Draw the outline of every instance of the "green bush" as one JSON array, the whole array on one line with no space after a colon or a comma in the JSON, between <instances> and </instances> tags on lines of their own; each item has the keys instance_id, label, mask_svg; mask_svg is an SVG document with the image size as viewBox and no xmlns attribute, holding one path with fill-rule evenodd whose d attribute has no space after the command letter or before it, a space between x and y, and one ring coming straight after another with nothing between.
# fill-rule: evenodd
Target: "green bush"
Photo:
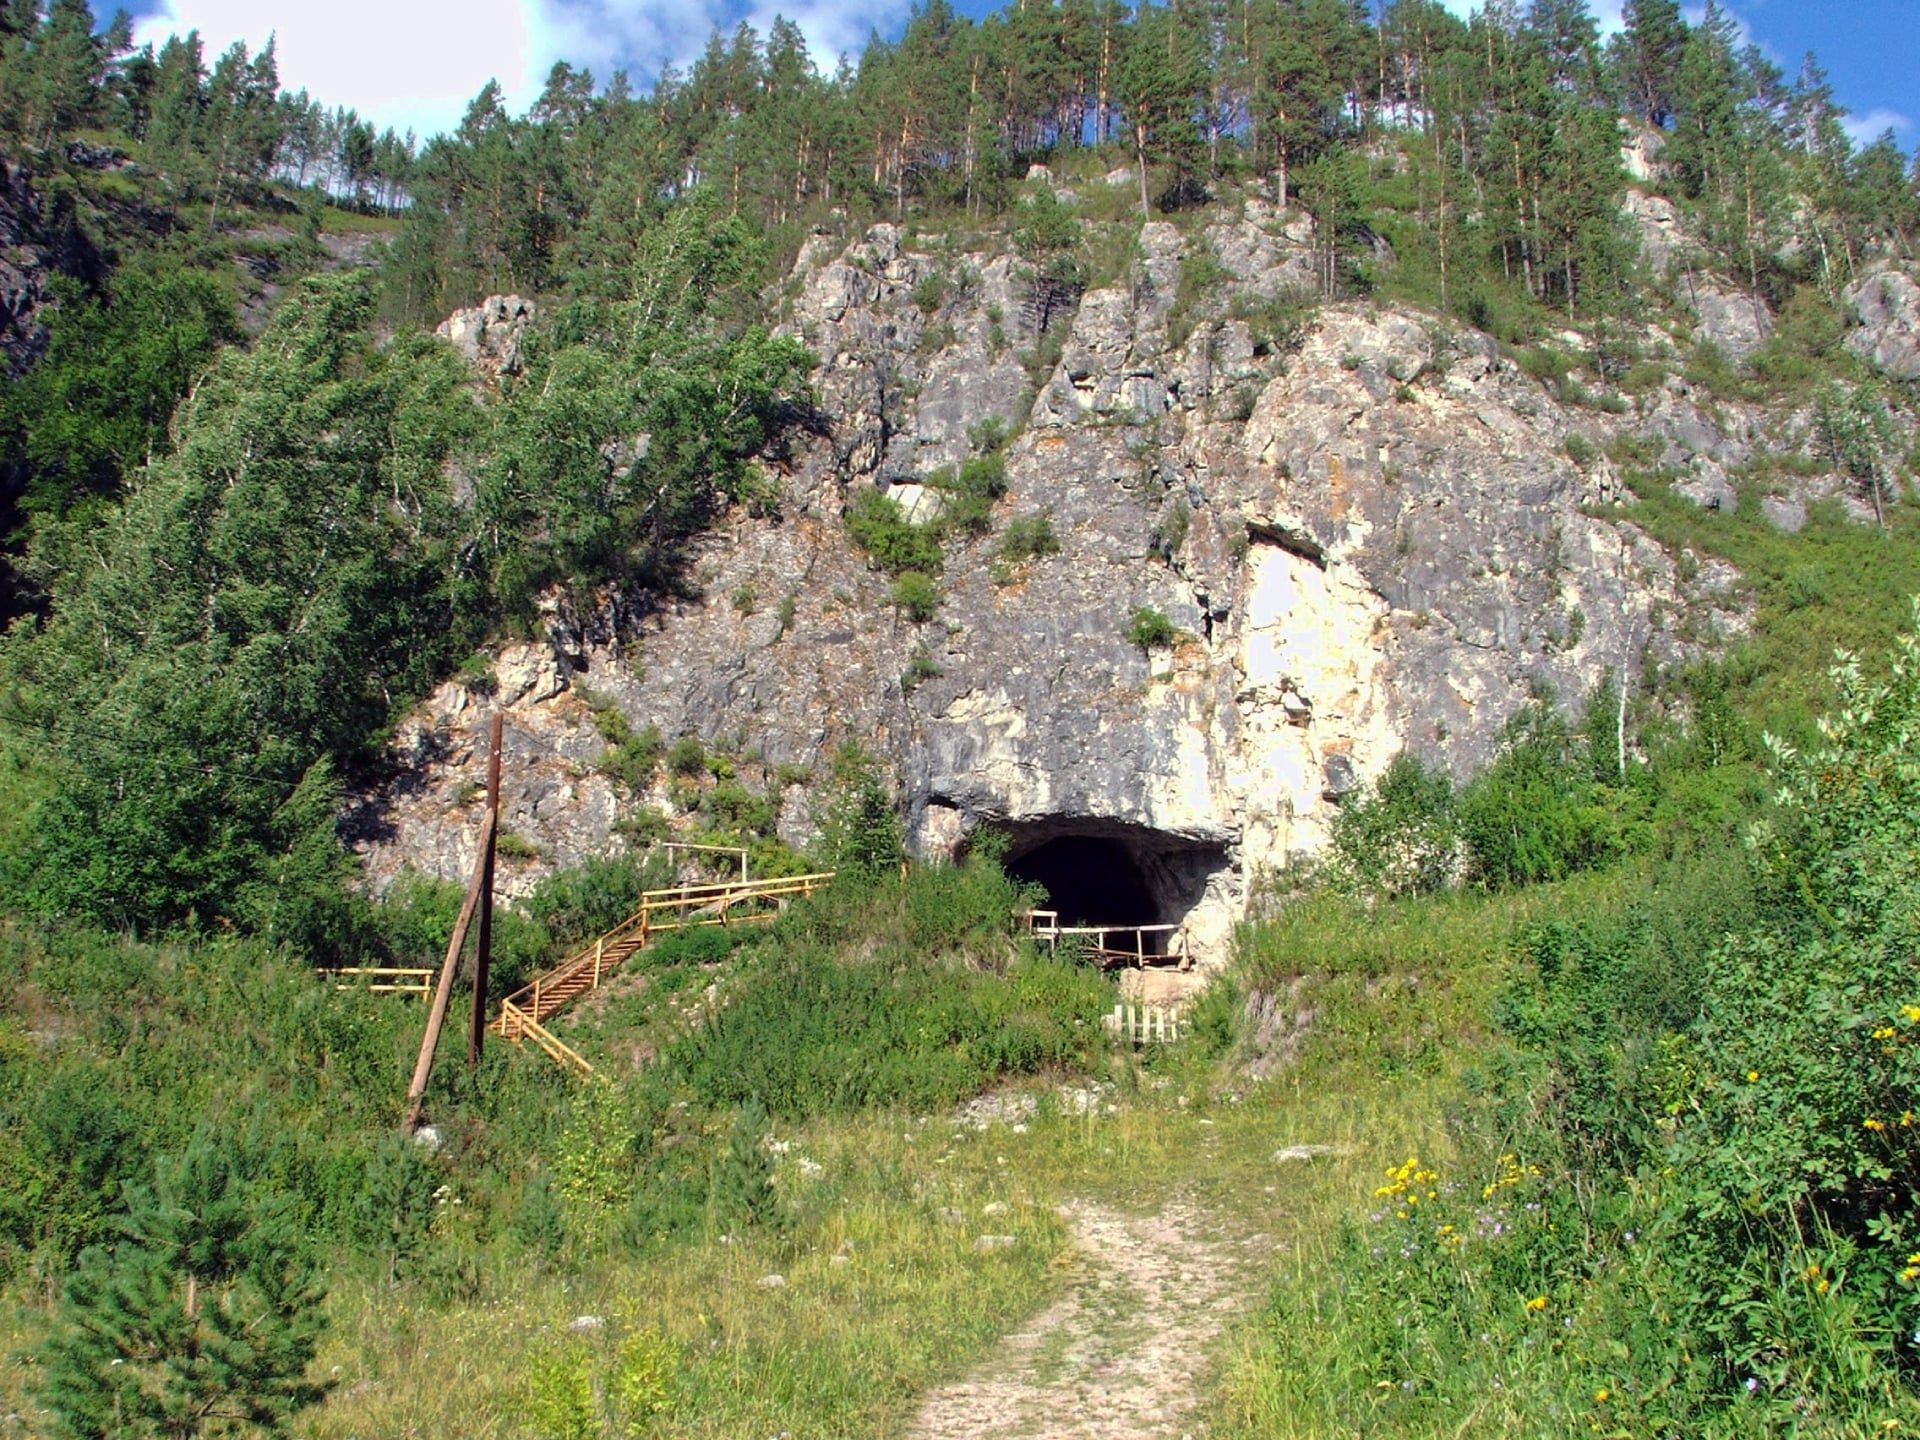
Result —
<instances>
[{"instance_id":1,"label":"green bush","mask_svg":"<svg viewBox=\"0 0 1920 1440\"><path fill-rule=\"evenodd\" d=\"M971 457L960 464L928 477L926 484L943 492L944 502L934 529L942 536L960 533L983 534L989 526L993 504L1006 493L1007 484L1004 458L996 451Z\"/></svg>"},{"instance_id":2,"label":"green bush","mask_svg":"<svg viewBox=\"0 0 1920 1440\"><path fill-rule=\"evenodd\" d=\"M1329 864L1338 884L1354 893L1385 896L1430 893L1458 878L1462 857L1452 781L1442 768L1425 766L1417 757L1405 751L1391 762L1377 783L1359 795L1348 798L1334 815L1329 828Z\"/></svg>"},{"instance_id":3,"label":"green bush","mask_svg":"<svg viewBox=\"0 0 1920 1440\"><path fill-rule=\"evenodd\" d=\"M1592 1433L1857 1436L1902 1427L1920 1413L1909 1382L1920 1311L1920 1123L1920 1000L1910 959L1920 944L1920 779L1910 740L1920 722L1920 635L1907 635L1884 682L1869 681L1851 660L1835 671L1840 702L1807 752L1774 742L1775 807L1741 851L1730 848L1648 874L1624 903L1561 914L1528 930L1493 1012L1501 1034L1454 1101L1450 1159L1393 1166L1315 1284L1282 1291L1231 1391L1280 1378L1328 1430L1368 1424L1417 1429L1475 1404L1494 1433L1532 1433L1538 1416L1555 1414Z\"/></svg>"},{"instance_id":4,"label":"green bush","mask_svg":"<svg viewBox=\"0 0 1920 1440\"><path fill-rule=\"evenodd\" d=\"M926 575L939 574L944 562L938 536L908 520L898 503L877 489L864 487L855 492L846 509L845 522L850 539L867 554L875 567L891 576L914 570Z\"/></svg>"},{"instance_id":5,"label":"green bush","mask_svg":"<svg viewBox=\"0 0 1920 1440\"><path fill-rule=\"evenodd\" d=\"M942 597L938 584L927 574L917 571L907 571L896 576L890 591L890 602L911 620L917 623L923 623L932 619L937 612Z\"/></svg>"},{"instance_id":6,"label":"green bush","mask_svg":"<svg viewBox=\"0 0 1920 1440\"><path fill-rule=\"evenodd\" d=\"M829 938L786 928L758 952L726 1006L706 1024L675 1042L667 1065L691 1091L716 1106L757 1102L786 1119L893 1103L921 1110L947 1106L1004 1076L1087 1060L1100 1034L1098 1022L1110 992L1090 968L1024 953L1012 960L1011 914L1020 893L992 863L975 859L961 866L917 865L906 882L888 882L856 894L861 930L883 938L872 958L848 959L835 954ZM1004 976L986 973L965 962L968 955L992 957L1005 967Z\"/></svg>"},{"instance_id":7,"label":"green bush","mask_svg":"<svg viewBox=\"0 0 1920 1440\"><path fill-rule=\"evenodd\" d=\"M900 679L903 691L911 692L926 680L938 677L944 673L924 644L916 646Z\"/></svg>"},{"instance_id":8,"label":"green bush","mask_svg":"<svg viewBox=\"0 0 1920 1440\"><path fill-rule=\"evenodd\" d=\"M693 779L703 775L707 772L708 756L706 748L698 736L689 734L676 739L666 753L666 766L673 775L686 779Z\"/></svg>"},{"instance_id":9,"label":"green bush","mask_svg":"<svg viewBox=\"0 0 1920 1440\"><path fill-rule=\"evenodd\" d=\"M1135 609L1130 616L1125 636L1130 643L1144 651L1173 645L1178 633L1170 618L1156 608L1143 606Z\"/></svg>"},{"instance_id":10,"label":"green bush","mask_svg":"<svg viewBox=\"0 0 1920 1440\"><path fill-rule=\"evenodd\" d=\"M1557 880L1616 858L1641 843L1634 824L1642 812L1634 792L1597 785L1584 745L1550 703L1536 702L1524 708L1508 723L1497 758L1461 791L1455 812L1473 878L1488 887L1503 888Z\"/></svg>"},{"instance_id":11,"label":"green bush","mask_svg":"<svg viewBox=\"0 0 1920 1440\"><path fill-rule=\"evenodd\" d=\"M44 1347L41 1395L66 1434L76 1437L136 1433L185 1437L229 1433L225 1418L235 1414L272 1433L323 1397L328 1387L307 1376L325 1325L321 1266L287 1202L268 1185L245 1184L228 1147L205 1135L179 1159L161 1165L155 1189L134 1191L118 1245L89 1250L67 1285L57 1327Z\"/></svg>"},{"instance_id":12,"label":"green bush","mask_svg":"<svg viewBox=\"0 0 1920 1440\"><path fill-rule=\"evenodd\" d=\"M1043 514L1016 517L1008 523L1001 545L1001 557L1010 563L1016 563L1057 553L1061 548L1049 514Z\"/></svg>"}]
</instances>

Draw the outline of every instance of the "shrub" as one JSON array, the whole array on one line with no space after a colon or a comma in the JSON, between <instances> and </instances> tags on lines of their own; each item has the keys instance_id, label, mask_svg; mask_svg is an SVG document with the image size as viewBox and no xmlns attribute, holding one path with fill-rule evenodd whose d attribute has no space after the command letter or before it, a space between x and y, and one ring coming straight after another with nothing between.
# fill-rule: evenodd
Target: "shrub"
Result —
<instances>
[{"instance_id":1,"label":"shrub","mask_svg":"<svg viewBox=\"0 0 1920 1440\"><path fill-rule=\"evenodd\" d=\"M917 571L908 571L898 575L893 582L890 595L891 603L915 623L923 623L933 618L937 611L942 597L938 584L927 574Z\"/></svg>"},{"instance_id":2,"label":"shrub","mask_svg":"<svg viewBox=\"0 0 1920 1440\"><path fill-rule=\"evenodd\" d=\"M1850 657L1833 671L1839 700L1818 743L1805 755L1772 741L1779 808L1752 836L1762 910L1759 923L1738 929L1713 952L1701 989L1674 1139L1671 1232L1693 1324L1712 1337L1729 1374L1758 1374L1782 1404L1796 1386L1841 1401L1851 1385L1863 1395L1906 1367L1920 1308L1912 1254L1920 1250L1920 1210L1908 1178L1920 1171L1920 1003L1910 958L1920 946L1920 772L1913 764L1911 737L1920 721L1920 631L1900 638L1888 679L1875 684ZM1822 1333L1842 1326L1868 1368L1855 1376L1837 1372ZM1844 1272L1850 1301L1843 1307L1808 1280Z\"/></svg>"},{"instance_id":3,"label":"shrub","mask_svg":"<svg viewBox=\"0 0 1920 1440\"><path fill-rule=\"evenodd\" d=\"M1172 645L1178 633L1170 618L1154 607L1143 606L1135 609L1131 614L1126 631L1127 640L1144 652Z\"/></svg>"},{"instance_id":4,"label":"shrub","mask_svg":"<svg viewBox=\"0 0 1920 1440\"><path fill-rule=\"evenodd\" d=\"M1049 514L1043 513L1038 515L1016 517L1008 523L1001 545L1001 557L1012 564L1057 553L1061 548Z\"/></svg>"},{"instance_id":5,"label":"shrub","mask_svg":"<svg viewBox=\"0 0 1920 1440\"><path fill-rule=\"evenodd\" d=\"M706 748L697 735L683 735L672 744L666 755L667 768L676 776L689 779L701 776L706 772L708 760Z\"/></svg>"},{"instance_id":6,"label":"shrub","mask_svg":"<svg viewBox=\"0 0 1920 1440\"><path fill-rule=\"evenodd\" d=\"M841 871L852 872L850 878L875 875L896 867L904 857L904 839L898 814L881 780L876 763L857 743L849 742L835 754L831 796L821 840L827 861Z\"/></svg>"},{"instance_id":7,"label":"shrub","mask_svg":"<svg viewBox=\"0 0 1920 1440\"><path fill-rule=\"evenodd\" d=\"M1584 750L1559 713L1546 701L1525 706L1507 725L1499 755L1463 790L1457 805L1458 824L1474 878L1493 889L1560 879L1613 858L1629 849L1628 822L1634 813L1626 795L1594 784Z\"/></svg>"},{"instance_id":8,"label":"shrub","mask_svg":"<svg viewBox=\"0 0 1920 1440\"><path fill-rule=\"evenodd\" d=\"M1184 544L1190 530L1192 514L1190 506L1184 496L1177 496L1156 524L1150 538L1150 550L1169 563Z\"/></svg>"},{"instance_id":9,"label":"shrub","mask_svg":"<svg viewBox=\"0 0 1920 1440\"><path fill-rule=\"evenodd\" d=\"M228 1433L225 1416L238 1415L271 1432L281 1432L292 1417L322 1399L327 1387L306 1377L325 1326L321 1273L284 1198L244 1182L229 1151L209 1135L177 1160L160 1165L154 1190L134 1192L121 1243L89 1251L67 1286L58 1327L45 1347L42 1395L66 1432L76 1437L134 1432L184 1437Z\"/></svg>"},{"instance_id":10,"label":"shrub","mask_svg":"<svg viewBox=\"0 0 1920 1440\"><path fill-rule=\"evenodd\" d=\"M903 691L911 692L927 679L937 678L944 673L940 666L933 659L926 645L917 645L901 677L901 684Z\"/></svg>"},{"instance_id":11,"label":"shrub","mask_svg":"<svg viewBox=\"0 0 1920 1440\"><path fill-rule=\"evenodd\" d=\"M850 539L867 554L875 567L890 575L916 570L924 575L938 574L944 564L938 537L908 520L898 503L875 488L860 488L849 502L844 519Z\"/></svg>"},{"instance_id":12,"label":"shrub","mask_svg":"<svg viewBox=\"0 0 1920 1440\"><path fill-rule=\"evenodd\" d=\"M850 892L844 921L869 938L869 957L843 960L834 953L835 932L804 934L796 922L760 951L726 1006L706 1025L676 1041L666 1061L692 1092L718 1104L763 1103L774 1116L791 1119L873 1105L899 1104L923 1111L952 1104L998 1077L1086 1059L1100 1039L1098 1020L1110 991L1096 971L1059 960L1014 952L1010 921L1021 892L993 862L975 857L958 866L916 865L909 878ZM981 962L997 963L1005 975L981 973Z\"/></svg>"},{"instance_id":13,"label":"shrub","mask_svg":"<svg viewBox=\"0 0 1920 1440\"><path fill-rule=\"evenodd\" d=\"M1455 879L1460 869L1461 853L1452 782L1443 769L1424 765L1415 755L1404 752L1395 758L1373 787L1348 801L1334 814L1329 831L1330 862L1338 884L1360 894L1392 896L1435 892Z\"/></svg>"},{"instance_id":14,"label":"shrub","mask_svg":"<svg viewBox=\"0 0 1920 1440\"><path fill-rule=\"evenodd\" d=\"M948 467L927 477L925 484L942 492L943 504L938 518L930 528L939 538L962 532L981 534L988 528L993 504L1006 493L1005 461L996 450L971 457L957 466Z\"/></svg>"}]
</instances>

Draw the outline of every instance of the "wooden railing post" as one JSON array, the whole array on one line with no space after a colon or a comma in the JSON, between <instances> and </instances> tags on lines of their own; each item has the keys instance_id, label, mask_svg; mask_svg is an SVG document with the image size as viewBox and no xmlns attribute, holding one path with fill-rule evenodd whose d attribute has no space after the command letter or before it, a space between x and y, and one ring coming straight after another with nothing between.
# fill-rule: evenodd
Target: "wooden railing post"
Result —
<instances>
[{"instance_id":1,"label":"wooden railing post","mask_svg":"<svg viewBox=\"0 0 1920 1440\"><path fill-rule=\"evenodd\" d=\"M600 984L605 937L601 936L596 941L595 946L593 970L593 986L596 990Z\"/></svg>"},{"instance_id":2,"label":"wooden railing post","mask_svg":"<svg viewBox=\"0 0 1920 1440\"><path fill-rule=\"evenodd\" d=\"M483 870L469 1042L469 1065L479 1066L484 1042L486 1004L491 955L492 909L501 778L503 734L503 717L497 709L491 716L489 752L487 770L487 807L495 817L495 825L488 831L481 863Z\"/></svg>"}]
</instances>

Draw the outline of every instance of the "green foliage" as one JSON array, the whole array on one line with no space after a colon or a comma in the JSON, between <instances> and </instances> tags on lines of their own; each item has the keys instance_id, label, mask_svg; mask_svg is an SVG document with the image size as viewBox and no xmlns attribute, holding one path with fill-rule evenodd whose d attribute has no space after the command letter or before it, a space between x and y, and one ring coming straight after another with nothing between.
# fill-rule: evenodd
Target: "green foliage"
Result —
<instances>
[{"instance_id":1,"label":"green foliage","mask_svg":"<svg viewBox=\"0 0 1920 1440\"><path fill-rule=\"evenodd\" d=\"M758 492L753 460L805 403L804 378L812 359L797 343L733 321L764 261L763 245L744 222L719 215L715 201L695 196L642 237L624 295L577 302L561 311L533 344L524 379L506 396L479 485L478 511L490 534L517 537L494 551L494 583L508 608L523 611L546 583L626 576L656 584L677 583L685 545L729 503L754 501Z\"/></svg>"},{"instance_id":2,"label":"green foliage","mask_svg":"<svg viewBox=\"0 0 1920 1440\"><path fill-rule=\"evenodd\" d=\"M1515 965L1493 1008L1503 1043L1488 1050L1455 1103L1450 1162L1396 1165L1330 1260L1327 1285L1286 1293L1263 1327L1261 1368L1313 1379L1288 1385L1334 1424L1383 1375L1388 1382L1367 1413L1409 1430L1499 1392L1508 1433L1554 1410L1627 1433L1769 1434L1812 1425L1821 1433L1862 1434L1915 1413L1904 1372L1915 1326L1920 1237L1914 1199L1913 1038L1920 1021L1909 965L1920 884L1920 779L1908 752L1920 711L1920 634L1906 635L1881 681L1848 659L1834 671L1839 704L1806 751L1773 741L1776 802L1744 851L1712 849L1598 905L1558 905L1520 934ZM1308 1313L1315 1319L1311 1351L1295 1340Z\"/></svg>"},{"instance_id":3,"label":"green foliage","mask_svg":"<svg viewBox=\"0 0 1920 1440\"><path fill-rule=\"evenodd\" d=\"M939 677L944 672L923 644L916 647L901 677L902 690L910 692L926 680Z\"/></svg>"},{"instance_id":4,"label":"green foliage","mask_svg":"<svg viewBox=\"0 0 1920 1440\"><path fill-rule=\"evenodd\" d=\"M891 576L914 570L924 575L938 575L944 562L938 536L908 520L898 503L877 489L862 488L849 500L844 518L849 537L866 553L877 568Z\"/></svg>"},{"instance_id":5,"label":"green foliage","mask_svg":"<svg viewBox=\"0 0 1920 1440\"><path fill-rule=\"evenodd\" d=\"M454 542L459 522L442 474L452 444L474 415L458 365L413 338L375 350L368 330L372 305L363 282L347 277L310 282L289 297L254 351L227 351L194 392L175 453L79 548L77 534L42 551L58 578L46 625L9 636L0 658L18 708L45 727L57 789L38 812L14 893L37 908L127 924L225 918L272 935L321 944L341 940L336 772L392 711L471 650L484 611L461 606L474 595Z\"/></svg>"},{"instance_id":6,"label":"green foliage","mask_svg":"<svg viewBox=\"0 0 1920 1440\"><path fill-rule=\"evenodd\" d=\"M230 289L205 271L190 268L171 256L156 254L137 258L114 274L108 295L95 299L68 284L62 287L47 352L19 381L0 392L0 491L16 496L24 514L52 519L117 498L125 481L166 446L168 423L175 404L221 346L240 338Z\"/></svg>"},{"instance_id":7,"label":"green foliage","mask_svg":"<svg viewBox=\"0 0 1920 1440\"><path fill-rule=\"evenodd\" d=\"M1920 888L1920 778L1914 770L1910 735L1920 716L1920 638L1900 639L1885 679L1872 679L1849 657L1833 671L1839 703L1806 753L1776 741L1777 813L1754 833L1757 880L1769 910L1716 948L1705 971L1675 1116L1672 1247L1696 1298L1687 1318L1712 1339L1728 1374L1757 1373L1782 1402L1795 1388L1840 1394L1852 1378L1829 1369L1817 1332L1795 1324L1780 1334L1780 1304L1796 1296L1820 1309L1799 1285L1779 1296L1776 1277L1820 1265L1845 1281L1852 1302L1831 1318L1871 1360L1863 1378L1875 1389L1903 1363L1904 1338L1920 1320L1908 1255L1920 1247L1920 1221L1910 1180L1920 1156L1912 1119L1920 1076L1913 1039L1920 1014L1909 967Z\"/></svg>"},{"instance_id":8,"label":"green foliage","mask_svg":"<svg viewBox=\"0 0 1920 1440\"><path fill-rule=\"evenodd\" d=\"M1209 309L1217 313L1218 296L1234 276L1219 260L1210 246L1203 243L1188 250L1181 258L1174 301L1167 320L1169 345L1183 347Z\"/></svg>"},{"instance_id":9,"label":"green foliage","mask_svg":"<svg viewBox=\"0 0 1920 1440\"><path fill-rule=\"evenodd\" d=\"M1341 887L1362 894L1393 896L1432 893L1456 879L1461 861L1453 782L1443 769L1426 767L1416 756L1404 751L1391 762L1377 783L1362 794L1348 799L1334 815L1329 828L1329 864Z\"/></svg>"},{"instance_id":10,"label":"green foliage","mask_svg":"<svg viewBox=\"0 0 1920 1440\"><path fill-rule=\"evenodd\" d=\"M666 765L672 775L687 778L698 778L706 773L709 758L705 746L698 736L689 734L677 738L666 752Z\"/></svg>"},{"instance_id":11,"label":"green foliage","mask_svg":"<svg viewBox=\"0 0 1920 1440\"><path fill-rule=\"evenodd\" d=\"M764 1145L769 1136L765 1108L751 1098L736 1111L723 1145L716 1151L710 1174L707 1205L709 1227L719 1232L733 1232L769 1222L775 1217L776 1197L772 1182L773 1163Z\"/></svg>"},{"instance_id":12,"label":"green foliage","mask_svg":"<svg viewBox=\"0 0 1920 1440\"><path fill-rule=\"evenodd\" d=\"M936 581L920 571L906 571L896 576L890 591L890 602L911 620L919 624L931 620L936 613L941 599L941 593Z\"/></svg>"},{"instance_id":13,"label":"green foliage","mask_svg":"<svg viewBox=\"0 0 1920 1440\"><path fill-rule=\"evenodd\" d=\"M1823 448L1845 477L1866 493L1881 520L1891 498L1892 458L1898 438L1887 411L1871 387L1861 386L1849 390L1829 381L1814 393L1814 417Z\"/></svg>"},{"instance_id":14,"label":"green foliage","mask_svg":"<svg viewBox=\"0 0 1920 1440\"><path fill-rule=\"evenodd\" d=\"M917 865L906 881L885 881L848 894L843 910L811 934L794 925L757 953L726 1006L705 1025L676 1042L667 1062L695 1092L718 1104L762 1103L774 1116L797 1117L876 1105L904 1105L923 1110L950 1104L1000 1076L1084 1060L1097 1038L1108 989L1092 970L1022 952L1009 963L1011 916L1019 893L995 864L977 858L959 866ZM878 942L870 957L854 959L834 953L833 942L852 918ZM984 974L963 962L966 955L995 956L1005 975Z\"/></svg>"},{"instance_id":15,"label":"green foliage","mask_svg":"<svg viewBox=\"0 0 1920 1440\"><path fill-rule=\"evenodd\" d=\"M824 856L835 869L849 873L849 878L875 877L897 867L904 857L904 839L900 819L880 779L876 763L856 743L848 742L835 754L831 798L822 836Z\"/></svg>"},{"instance_id":16,"label":"green foliage","mask_svg":"<svg viewBox=\"0 0 1920 1440\"><path fill-rule=\"evenodd\" d=\"M1457 806L1458 828L1477 881L1498 889L1559 879L1598 866L1633 848L1636 811L1629 792L1607 789L1592 778L1592 762L1557 710L1539 703L1524 708L1509 724L1498 756L1460 795Z\"/></svg>"},{"instance_id":17,"label":"green foliage","mask_svg":"<svg viewBox=\"0 0 1920 1440\"><path fill-rule=\"evenodd\" d=\"M1005 495L1007 486L1004 460L996 450L990 450L928 477L925 483L943 494L943 503L935 525L941 536L960 533L981 534L988 529L993 503Z\"/></svg>"},{"instance_id":18,"label":"green foliage","mask_svg":"<svg viewBox=\"0 0 1920 1440\"><path fill-rule=\"evenodd\" d=\"M1177 629L1164 613L1153 607L1143 606L1135 609L1130 616L1125 632L1128 642L1144 651L1171 646L1177 637Z\"/></svg>"},{"instance_id":19,"label":"green foliage","mask_svg":"<svg viewBox=\"0 0 1920 1440\"><path fill-rule=\"evenodd\" d=\"M651 788L656 770L666 746L658 728L652 725L636 731L621 709L582 687L578 693L591 710L595 724L607 746L599 762L599 768L623 785L629 795L639 795Z\"/></svg>"},{"instance_id":20,"label":"green foliage","mask_svg":"<svg viewBox=\"0 0 1920 1440\"><path fill-rule=\"evenodd\" d=\"M204 1136L177 1160L161 1162L154 1190L133 1192L119 1245L89 1250L67 1284L58 1328L45 1347L42 1395L66 1434L79 1438L134 1433L185 1437L225 1432L235 1424L274 1434L283 1433L292 1417L321 1399L327 1388L307 1377L324 1324L320 1271L286 1205L263 1186L249 1186L223 1143Z\"/></svg>"},{"instance_id":21,"label":"green foliage","mask_svg":"<svg viewBox=\"0 0 1920 1440\"><path fill-rule=\"evenodd\" d=\"M1060 544L1052 523L1051 515L1045 512L1035 515L1017 517L1009 521L1002 538L1001 555L1007 562L1016 564L1027 560L1039 558L1060 552Z\"/></svg>"},{"instance_id":22,"label":"green foliage","mask_svg":"<svg viewBox=\"0 0 1920 1440\"><path fill-rule=\"evenodd\" d=\"M1192 515L1191 507L1184 496L1177 496L1156 524L1150 539L1150 547L1155 554L1170 563L1184 544L1190 530Z\"/></svg>"}]
</instances>

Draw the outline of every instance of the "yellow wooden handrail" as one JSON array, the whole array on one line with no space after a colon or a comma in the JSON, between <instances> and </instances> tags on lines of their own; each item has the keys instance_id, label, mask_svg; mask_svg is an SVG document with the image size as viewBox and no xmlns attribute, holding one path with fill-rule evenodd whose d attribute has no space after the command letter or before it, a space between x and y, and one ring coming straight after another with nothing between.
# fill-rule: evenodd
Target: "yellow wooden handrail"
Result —
<instances>
[{"instance_id":1,"label":"yellow wooden handrail","mask_svg":"<svg viewBox=\"0 0 1920 1440\"><path fill-rule=\"evenodd\" d=\"M599 987L634 952L648 947L654 936L683 929L717 925L761 923L776 918L773 911L735 916L731 910L738 904L811 895L835 877L832 871L796 876L678 886L642 892L640 907L619 925L580 948L503 1001L499 1017L490 1028L514 1044L529 1037L557 1062L591 1073L592 1066L540 1024L543 998L550 1011ZM674 917L663 922L655 918L662 914Z\"/></svg>"}]
</instances>

